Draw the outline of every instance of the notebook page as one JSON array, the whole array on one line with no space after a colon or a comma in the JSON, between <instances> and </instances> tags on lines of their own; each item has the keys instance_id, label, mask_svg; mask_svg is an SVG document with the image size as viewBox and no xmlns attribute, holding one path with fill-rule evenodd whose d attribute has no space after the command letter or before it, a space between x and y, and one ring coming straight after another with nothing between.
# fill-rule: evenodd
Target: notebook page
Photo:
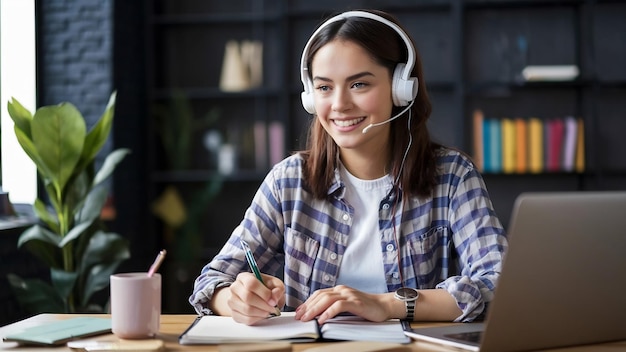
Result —
<instances>
[{"instance_id":1,"label":"notebook page","mask_svg":"<svg viewBox=\"0 0 626 352\"><path fill-rule=\"evenodd\" d=\"M181 338L181 343L185 344L202 343L212 344L221 343L250 342L255 342L279 340L313 341L319 337L316 321L303 322L295 319L295 312L285 312L280 316L266 319L251 326L235 322L232 317L218 316L204 316L189 329Z\"/></svg>"},{"instance_id":2,"label":"notebook page","mask_svg":"<svg viewBox=\"0 0 626 352\"><path fill-rule=\"evenodd\" d=\"M326 322L320 329L324 339L343 340L376 341L384 342L409 343L410 339L405 334L400 320L394 319L383 322L376 322L368 321L356 316L339 316Z\"/></svg>"}]
</instances>

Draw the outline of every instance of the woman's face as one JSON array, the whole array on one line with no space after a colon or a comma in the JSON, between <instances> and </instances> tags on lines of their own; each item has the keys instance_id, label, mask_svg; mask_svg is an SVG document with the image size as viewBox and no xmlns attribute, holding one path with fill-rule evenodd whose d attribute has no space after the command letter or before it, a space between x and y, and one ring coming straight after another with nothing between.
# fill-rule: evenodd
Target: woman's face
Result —
<instances>
[{"instance_id":1,"label":"woman's face","mask_svg":"<svg viewBox=\"0 0 626 352\"><path fill-rule=\"evenodd\" d=\"M334 40L320 48L314 56L311 65L315 106L317 117L324 128L342 150L349 149L361 149L362 151L385 150L389 134L389 124L373 127L365 133L361 131L370 124L384 121L390 118L393 105L391 93L391 77L388 69L375 62L369 53L360 46L350 41Z\"/></svg>"}]
</instances>

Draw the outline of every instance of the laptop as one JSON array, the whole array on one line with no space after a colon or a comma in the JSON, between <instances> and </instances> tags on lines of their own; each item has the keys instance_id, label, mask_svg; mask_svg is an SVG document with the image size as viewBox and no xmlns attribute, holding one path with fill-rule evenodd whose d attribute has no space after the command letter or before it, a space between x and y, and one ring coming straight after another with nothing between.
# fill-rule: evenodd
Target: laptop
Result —
<instances>
[{"instance_id":1,"label":"laptop","mask_svg":"<svg viewBox=\"0 0 626 352\"><path fill-rule=\"evenodd\" d=\"M509 231L510 246L506 255L494 299L491 303L484 323L470 323L439 327L409 329L404 332L410 337L472 351L522 351L626 340L625 316L626 310L625 285L626 271L626 192L583 192L568 192L522 193L515 201Z\"/></svg>"}]
</instances>

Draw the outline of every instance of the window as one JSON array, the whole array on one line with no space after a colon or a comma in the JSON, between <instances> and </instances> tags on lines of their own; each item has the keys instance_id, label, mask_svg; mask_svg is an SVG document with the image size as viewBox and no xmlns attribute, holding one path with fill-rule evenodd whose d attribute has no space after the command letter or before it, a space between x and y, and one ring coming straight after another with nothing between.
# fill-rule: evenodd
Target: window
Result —
<instances>
[{"instance_id":1,"label":"window","mask_svg":"<svg viewBox=\"0 0 626 352\"><path fill-rule=\"evenodd\" d=\"M36 167L21 148L15 137L13 130L13 123L7 111L7 103L13 97L33 113L36 107L36 61L35 38L35 0L0 0L0 115L1 151L0 164L2 172L0 183L3 191L8 192L12 203L33 203L37 196L37 188Z\"/></svg>"}]
</instances>

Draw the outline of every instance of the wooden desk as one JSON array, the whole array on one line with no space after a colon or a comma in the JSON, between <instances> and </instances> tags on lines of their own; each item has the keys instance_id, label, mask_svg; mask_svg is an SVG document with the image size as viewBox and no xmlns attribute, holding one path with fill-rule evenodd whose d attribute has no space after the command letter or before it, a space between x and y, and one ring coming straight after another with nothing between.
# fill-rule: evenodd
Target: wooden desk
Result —
<instances>
[{"instance_id":1,"label":"wooden desk","mask_svg":"<svg viewBox=\"0 0 626 352\"><path fill-rule=\"evenodd\" d=\"M167 351L217 351L219 347L212 345L193 346L181 345L178 342L178 337L195 319L196 315L162 315L161 320L160 332L157 337L165 342ZM41 314L0 328L0 337L16 331L29 327L38 325L43 323L71 317L78 315L58 314ZM613 343L549 350L553 352L564 351L591 352L602 351L609 351L613 352L622 351L626 351L626 341ZM9 350L19 352L71 351L70 349L64 346L52 348L42 347L29 347L25 346L19 347L14 343L6 343L0 342L0 350ZM458 352L458 350L423 342L414 341L409 345L413 351L439 352L452 351ZM325 343L293 343L293 351L304 351L309 348L322 345ZM451 324L449 323L413 323L413 327L422 327ZM111 341L117 338L111 334L91 338L101 340L106 339Z\"/></svg>"}]
</instances>

